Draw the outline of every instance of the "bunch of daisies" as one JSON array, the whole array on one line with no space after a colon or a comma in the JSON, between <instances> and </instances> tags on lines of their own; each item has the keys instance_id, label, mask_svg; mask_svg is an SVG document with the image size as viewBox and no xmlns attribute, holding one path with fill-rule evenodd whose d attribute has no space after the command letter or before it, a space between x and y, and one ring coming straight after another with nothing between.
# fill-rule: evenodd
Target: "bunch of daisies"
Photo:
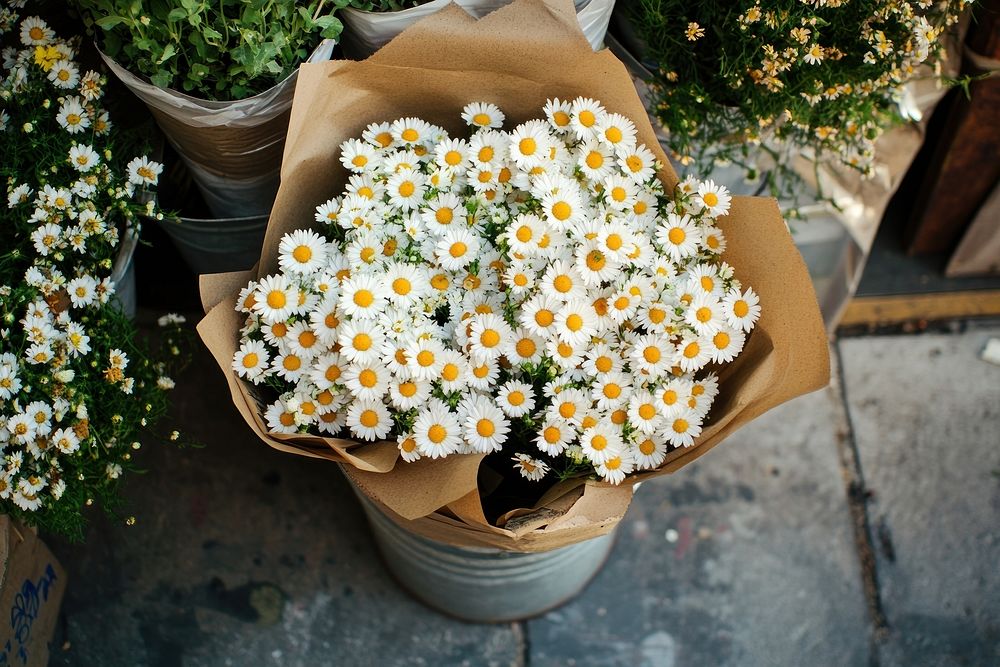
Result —
<instances>
[{"instance_id":1,"label":"bunch of daisies","mask_svg":"<svg viewBox=\"0 0 1000 667\"><path fill-rule=\"evenodd\" d=\"M7 187L0 209L0 512L16 515L25 522L75 537L82 536L83 508L97 501L114 508L118 482L139 446L139 433L166 409L166 391L174 385L165 368L136 337L136 328L114 303L113 265L119 255L123 233L137 233L137 216L153 209L135 202L142 191L156 183L160 165L138 157L127 163L114 160L108 115L101 105L105 80L95 72L83 72L75 60L76 43L58 38L47 24L36 16L17 21L17 2L0 13L0 37L6 45L0 87L0 142L5 150L0 172ZM170 349L177 318L168 318L166 340Z\"/></svg>"},{"instance_id":2,"label":"bunch of daisies","mask_svg":"<svg viewBox=\"0 0 1000 667\"><path fill-rule=\"evenodd\" d=\"M711 182L684 181L674 192L664 192L653 152L637 143L634 122L589 98L548 101L542 118L503 131L504 114L493 104L472 103L462 111L472 136L456 137L416 117L370 125L360 138L342 143L340 160L350 173L344 192L317 207L318 230L296 230L279 241L279 272L245 286L235 307L247 317L232 367L241 377L275 391L264 418L274 433L320 433L368 441L395 439L404 460L503 451L528 479L588 472L618 484L633 470L657 468L671 447L692 447L719 388L713 369L736 358L760 313L757 296L735 278L733 268L720 259L727 242L714 221L730 209L729 192Z\"/></svg>"}]
</instances>

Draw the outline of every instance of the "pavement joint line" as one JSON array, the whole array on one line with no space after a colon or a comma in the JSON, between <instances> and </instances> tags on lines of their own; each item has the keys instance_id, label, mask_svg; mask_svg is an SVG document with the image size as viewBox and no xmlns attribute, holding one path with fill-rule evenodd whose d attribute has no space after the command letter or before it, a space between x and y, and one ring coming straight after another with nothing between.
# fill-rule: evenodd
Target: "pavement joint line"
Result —
<instances>
[{"instance_id":1,"label":"pavement joint line","mask_svg":"<svg viewBox=\"0 0 1000 667\"><path fill-rule=\"evenodd\" d=\"M890 629L881 597L874 544L874 534L868 506L868 494L848 402L846 385L839 342L835 342L832 358L834 368L833 379L845 429L836 437L846 489L848 506L852 519L857 551L860 562L863 587L870 619L873 629L869 663L871 667L879 667L878 645L889 636Z\"/></svg>"},{"instance_id":2,"label":"pavement joint line","mask_svg":"<svg viewBox=\"0 0 1000 667\"><path fill-rule=\"evenodd\" d=\"M530 643L529 626L527 620L522 620L512 623L512 630L518 645L518 652L517 667L529 667L531 659L531 650Z\"/></svg>"}]
</instances>

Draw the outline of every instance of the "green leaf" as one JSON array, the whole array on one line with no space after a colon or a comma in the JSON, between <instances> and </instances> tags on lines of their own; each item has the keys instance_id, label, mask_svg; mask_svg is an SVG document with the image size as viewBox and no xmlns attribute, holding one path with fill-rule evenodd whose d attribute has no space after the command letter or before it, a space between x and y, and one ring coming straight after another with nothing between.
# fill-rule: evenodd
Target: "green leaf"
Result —
<instances>
[{"instance_id":1,"label":"green leaf","mask_svg":"<svg viewBox=\"0 0 1000 667\"><path fill-rule=\"evenodd\" d=\"M211 39L220 40L223 38L223 34L210 26L206 25L202 30L202 33L206 39Z\"/></svg>"},{"instance_id":2,"label":"green leaf","mask_svg":"<svg viewBox=\"0 0 1000 667\"><path fill-rule=\"evenodd\" d=\"M173 43L168 43L164 48L162 53L158 60L157 59L157 64L162 64L169 59L174 55L176 51Z\"/></svg>"},{"instance_id":3,"label":"green leaf","mask_svg":"<svg viewBox=\"0 0 1000 667\"><path fill-rule=\"evenodd\" d=\"M106 30L108 30L122 23L127 22L128 18L120 16L107 16L95 21L95 24Z\"/></svg>"},{"instance_id":4,"label":"green leaf","mask_svg":"<svg viewBox=\"0 0 1000 667\"><path fill-rule=\"evenodd\" d=\"M181 8L175 8L170 11L167 15L167 19L170 21L176 21L186 19L188 15L187 11Z\"/></svg>"},{"instance_id":5,"label":"green leaf","mask_svg":"<svg viewBox=\"0 0 1000 667\"><path fill-rule=\"evenodd\" d=\"M169 71L162 70L150 77L151 82L158 87L163 88L169 88L173 77Z\"/></svg>"}]
</instances>

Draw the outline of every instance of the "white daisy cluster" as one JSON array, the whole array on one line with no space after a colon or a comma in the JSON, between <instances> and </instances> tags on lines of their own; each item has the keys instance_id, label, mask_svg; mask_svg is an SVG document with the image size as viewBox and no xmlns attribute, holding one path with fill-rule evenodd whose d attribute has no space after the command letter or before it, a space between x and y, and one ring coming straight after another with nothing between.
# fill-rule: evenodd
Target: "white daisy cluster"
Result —
<instances>
[{"instance_id":1,"label":"white daisy cluster","mask_svg":"<svg viewBox=\"0 0 1000 667\"><path fill-rule=\"evenodd\" d=\"M112 155L98 140L111 126L100 104L105 80L95 72L80 73L72 44L58 38L40 18L28 17L12 32L22 48L4 48L0 98L5 107L0 137L6 151L0 169L7 183L6 198L0 202L0 317L0 511L8 512L7 501L23 511L36 513L58 504L70 485L89 490L70 494L75 504L50 526L68 531L67 515L77 512L92 492L118 476L133 446L129 432L145 425L155 408L145 402L144 382L165 388L173 382L143 357L131 363L123 348L139 351L131 340L133 332L105 319L114 290L111 274L123 230L133 225L137 214L151 209L134 203L137 186L155 185L161 166L139 157L126 167L127 175L115 172L110 163ZM8 21L0 36L5 37L14 24Z\"/></svg>"},{"instance_id":2,"label":"white daisy cluster","mask_svg":"<svg viewBox=\"0 0 1000 667\"><path fill-rule=\"evenodd\" d=\"M275 433L317 432L371 441L394 437L405 461L464 453L510 452L524 477L540 480L548 471L591 466L602 479L619 484L630 471L658 467L671 447L692 446L719 388L709 366L733 360L761 312L757 298L719 257L727 242L714 221L729 210L730 194L715 183L687 181L674 193L664 193L653 152L637 143L634 123L589 99L549 100L543 118L503 131L504 114L492 104L472 103L461 114L473 133L461 139L416 117L370 125L361 137L342 144L340 160L350 173L344 193L317 207L318 231L298 230L281 238L278 272L247 285L235 307L247 317L232 368L244 379L276 389L279 395L266 410L267 427Z\"/></svg>"}]
</instances>

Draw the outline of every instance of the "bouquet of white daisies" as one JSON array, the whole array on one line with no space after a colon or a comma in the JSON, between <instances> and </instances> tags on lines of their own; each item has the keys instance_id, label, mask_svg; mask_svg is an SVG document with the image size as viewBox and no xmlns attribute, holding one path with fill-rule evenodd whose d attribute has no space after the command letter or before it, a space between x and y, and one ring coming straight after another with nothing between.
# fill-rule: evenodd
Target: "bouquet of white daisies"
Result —
<instances>
[{"instance_id":1,"label":"bouquet of white daisies","mask_svg":"<svg viewBox=\"0 0 1000 667\"><path fill-rule=\"evenodd\" d=\"M279 272L254 280L242 290L235 308L246 317L231 368L268 396L264 419L271 434L324 434L369 442L392 439L404 461L477 453L507 457L524 478L595 476L617 485L632 471L657 469L670 449L693 446L718 392L717 370L738 355L761 312L757 296L721 257L727 242L715 219L729 212L730 194L712 182L683 181L673 192L662 186L654 153L637 141L633 120L607 110L596 100L581 97L569 102L551 98L536 118L504 131L505 114L494 104L470 103L461 111L469 136L456 136L416 117L369 125L362 135L341 144L339 159L350 174L343 192L317 207L315 228L286 233L279 242Z\"/></svg>"}]
</instances>

